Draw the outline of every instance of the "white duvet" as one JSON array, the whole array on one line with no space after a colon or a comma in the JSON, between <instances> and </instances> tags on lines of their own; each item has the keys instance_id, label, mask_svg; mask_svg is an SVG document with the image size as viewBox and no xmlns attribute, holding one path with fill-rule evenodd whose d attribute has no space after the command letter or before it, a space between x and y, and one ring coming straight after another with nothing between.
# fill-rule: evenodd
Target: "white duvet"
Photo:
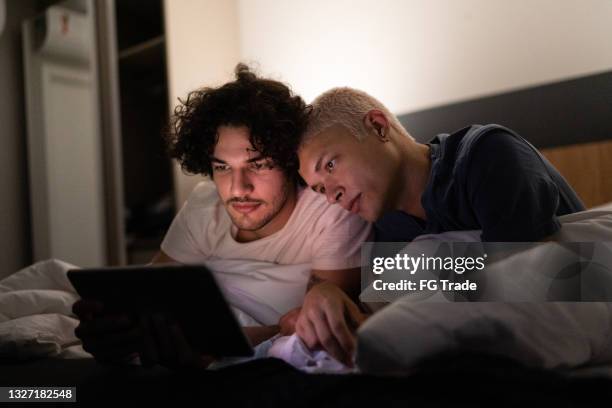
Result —
<instances>
[{"instance_id":1,"label":"white duvet","mask_svg":"<svg viewBox=\"0 0 612 408\"><path fill-rule=\"evenodd\" d=\"M18 360L48 356L71 357L86 357L91 355L84 352L79 341L73 334L78 322L71 313L72 304L79 298L66 276L66 271L74 266L58 260L49 260L32 265L0 281L0 358Z\"/></svg>"},{"instance_id":2,"label":"white duvet","mask_svg":"<svg viewBox=\"0 0 612 408\"><path fill-rule=\"evenodd\" d=\"M509 358L531 367L571 371L587 369L612 376L612 303L600 302L544 302L448 303L420 302L409 296L404 296L379 311L362 325L358 333L357 363L363 371L382 373L409 372L426 360L444 353L479 352ZM596 210L560 217L563 227L554 239L570 242L595 242L612 241L612 211ZM529 271L536 271L544 263L564 255L567 250L558 242L547 242L527 251L513 255L495 264L497 270L511 270L521 274L532 283L530 290L537 291L540 281L536 272L530 277ZM455 241L477 241L481 231L466 231L424 236L418 240ZM612 251L612 245L605 244L600 249Z\"/></svg>"}]
</instances>

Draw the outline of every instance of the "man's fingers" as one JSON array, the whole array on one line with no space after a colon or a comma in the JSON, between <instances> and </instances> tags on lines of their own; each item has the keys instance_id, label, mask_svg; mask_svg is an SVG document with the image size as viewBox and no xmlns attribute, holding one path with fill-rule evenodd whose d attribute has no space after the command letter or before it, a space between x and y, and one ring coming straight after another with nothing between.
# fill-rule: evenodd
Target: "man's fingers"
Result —
<instances>
[{"instance_id":1,"label":"man's fingers","mask_svg":"<svg viewBox=\"0 0 612 408\"><path fill-rule=\"evenodd\" d=\"M324 315L322 314L311 320L317 335L318 341L329 354L340 362L346 363L348 359L346 353L337 341L332 332Z\"/></svg>"},{"instance_id":2,"label":"man's fingers","mask_svg":"<svg viewBox=\"0 0 612 408\"><path fill-rule=\"evenodd\" d=\"M354 352L355 342L354 336L347 325L344 314L336 312L334 313L326 313L327 324L328 324L335 339L342 349L345 356L350 360Z\"/></svg>"},{"instance_id":3,"label":"man's fingers","mask_svg":"<svg viewBox=\"0 0 612 408\"><path fill-rule=\"evenodd\" d=\"M322 339L320 334L319 339L324 345L330 354L340 361L348 365L352 365L352 356L354 349L354 337L346 322L345 310L352 306L356 306L351 302L327 299L321 303L323 310L323 316L319 317L325 320L321 324L316 326L318 331L322 330L325 335L331 336L331 339Z\"/></svg>"},{"instance_id":4,"label":"man's fingers","mask_svg":"<svg viewBox=\"0 0 612 408\"><path fill-rule=\"evenodd\" d=\"M316 332L314 327L310 321L306 316L300 316L296 324L296 333L302 340L309 349L313 349L319 345Z\"/></svg>"},{"instance_id":5,"label":"man's fingers","mask_svg":"<svg viewBox=\"0 0 612 408\"><path fill-rule=\"evenodd\" d=\"M346 315L348 321L351 326L351 328L354 332L366 319L366 316L361 312L356 304L352 302L345 302L346 311L347 317Z\"/></svg>"},{"instance_id":6,"label":"man's fingers","mask_svg":"<svg viewBox=\"0 0 612 408\"><path fill-rule=\"evenodd\" d=\"M292 335L296 331L296 327L297 321L300 315L301 307L293 309L281 317L279 321L280 330L280 334L284 336Z\"/></svg>"}]
</instances>

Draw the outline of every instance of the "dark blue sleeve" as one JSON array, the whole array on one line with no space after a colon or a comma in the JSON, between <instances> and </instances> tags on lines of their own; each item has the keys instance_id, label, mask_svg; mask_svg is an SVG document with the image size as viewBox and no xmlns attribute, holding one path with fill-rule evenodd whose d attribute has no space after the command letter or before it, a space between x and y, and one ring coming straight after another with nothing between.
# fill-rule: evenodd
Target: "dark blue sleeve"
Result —
<instances>
[{"instance_id":1,"label":"dark blue sleeve","mask_svg":"<svg viewBox=\"0 0 612 408\"><path fill-rule=\"evenodd\" d=\"M466 182L465 187L475 215L482 229L482 240L489 242L539 241L559 230L560 224L556 216L556 211L559 204L559 190L549 175L545 166L536 152L527 144L513 135L503 131L493 131L480 136L471 146L465 170Z\"/></svg>"},{"instance_id":2,"label":"dark blue sleeve","mask_svg":"<svg viewBox=\"0 0 612 408\"><path fill-rule=\"evenodd\" d=\"M410 242L418 236L423 234L425 229L425 222L400 211L392 211L382 216L375 224L375 242Z\"/></svg>"}]
</instances>

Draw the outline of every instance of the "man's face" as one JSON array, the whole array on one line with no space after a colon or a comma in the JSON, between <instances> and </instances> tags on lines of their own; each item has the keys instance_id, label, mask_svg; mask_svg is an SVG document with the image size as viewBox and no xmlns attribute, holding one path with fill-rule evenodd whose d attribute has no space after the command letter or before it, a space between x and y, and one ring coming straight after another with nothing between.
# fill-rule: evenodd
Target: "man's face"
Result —
<instances>
[{"instance_id":1,"label":"man's face","mask_svg":"<svg viewBox=\"0 0 612 408\"><path fill-rule=\"evenodd\" d=\"M332 126L316 136L300 148L299 152L300 166L300 174L310 187L315 191L326 195L330 203L337 203L347 210L357 214L367 221L374 222L390 207L390 201L393 195L392 187L394 182L395 161L389 154L381 140L372 135L368 135L360 141L342 126Z\"/></svg>"},{"instance_id":2,"label":"man's face","mask_svg":"<svg viewBox=\"0 0 612 408\"><path fill-rule=\"evenodd\" d=\"M219 194L233 223L239 230L257 232L262 236L272 233L281 228L288 219L293 209L289 204L289 198L295 194L293 187L281 169L274 166L270 159L262 156L258 151L254 149L249 140L249 131L247 127L220 126L218 130L219 137L212 156L212 178L215 183Z\"/></svg>"}]
</instances>

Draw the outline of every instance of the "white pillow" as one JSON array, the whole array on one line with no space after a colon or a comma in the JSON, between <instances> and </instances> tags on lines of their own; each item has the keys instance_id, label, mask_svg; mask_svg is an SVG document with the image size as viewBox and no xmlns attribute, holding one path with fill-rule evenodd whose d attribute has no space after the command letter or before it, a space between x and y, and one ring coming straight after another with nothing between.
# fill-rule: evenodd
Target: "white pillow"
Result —
<instances>
[{"instance_id":1,"label":"white pillow","mask_svg":"<svg viewBox=\"0 0 612 408\"><path fill-rule=\"evenodd\" d=\"M610 337L612 314L612 305L605 303L456 303L404 302L400 299L366 321L359 331L356 363L363 372L388 373L408 372L422 361L442 353L462 351L479 352L511 358L528 366L544 368L570 368L590 364L612 363L612 343Z\"/></svg>"},{"instance_id":2,"label":"white pillow","mask_svg":"<svg viewBox=\"0 0 612 408\"><path fill-rule=\"evenodd\" d=\"M413 297L402 297L367 320L358 331L357 364L363 371L379 373L409 372L420 362L441 353L459 351L482 352L511 358L528 366L544 368L570 368L591 364L612 364L612 304L600 302L563 303L449 303L415 302ZM562 228L555 236L556 240L572 242L587 242L612 241L612 211L597 211L593 210L560 217ZM542 251L530 250L528 254L516 254L496 264L495 268L529 268L538 262L537 255L550 257L550 246L542 245ZM440 241L473 241L478 231L444 233L420 238Z\"/></svg>"}]
</instances>

